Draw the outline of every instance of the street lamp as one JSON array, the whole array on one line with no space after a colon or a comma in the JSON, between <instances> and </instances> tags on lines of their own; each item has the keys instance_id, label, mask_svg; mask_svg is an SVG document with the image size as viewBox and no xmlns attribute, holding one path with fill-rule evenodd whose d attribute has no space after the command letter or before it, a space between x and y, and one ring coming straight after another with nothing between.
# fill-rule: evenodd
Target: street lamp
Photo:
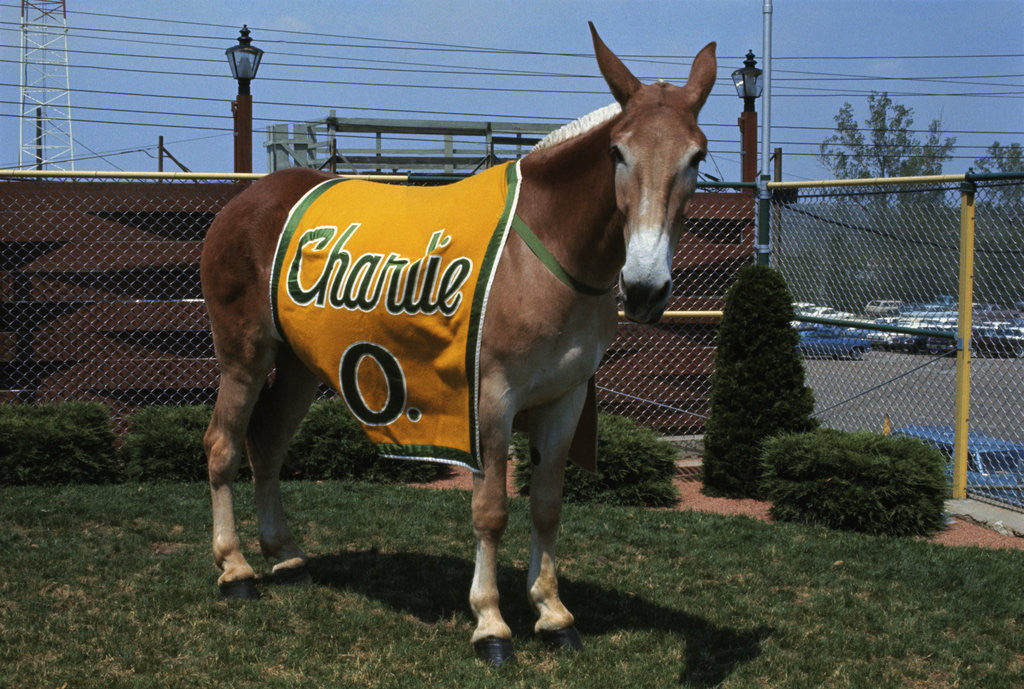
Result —
<instances>
[{"instance_id":1,"label":"street lamp","mask_svg":"<svg viewBox=\"0 0 1024 689\"><path fill-rule=\"evenodd\" d=\"M757 170L756 150L757 144L757 126L754 102L761 94L763 85L762 70L756 67L756 61L752 51L748 51L743 67L734 71L731 76L738 95L744 102L744 109L738 121L741 132L741 177L743 182L756 182Z\"/></svg>"},{"instance_id":2,"label":"street lamp","mask_svg":"<svg viewBox=\"0 0 1024 689\"><path fill-rule=\"evenodd\" d=\"M251 45L251 40L247 26L243 24L237 44L225 51L233 77L238 81L238 96L232 104L232 110L234 121L234 171L252 173L252 101L250 89L250 81L255 78L264 51Z\"/></svg>"},{"instance_id":3,"label":"street lamp","mask_svg":"<svg viewBox=\"0 0 1024 689\"><path fill-rule=\"evenodd\" d=\"M732 78L739 97L744 100L744 111L754 111L754 100L760 96L763 86L762 70L756 67L756 61L752 51L748 51L742 68L733 71Z\"/></svg>"}]
</instances>

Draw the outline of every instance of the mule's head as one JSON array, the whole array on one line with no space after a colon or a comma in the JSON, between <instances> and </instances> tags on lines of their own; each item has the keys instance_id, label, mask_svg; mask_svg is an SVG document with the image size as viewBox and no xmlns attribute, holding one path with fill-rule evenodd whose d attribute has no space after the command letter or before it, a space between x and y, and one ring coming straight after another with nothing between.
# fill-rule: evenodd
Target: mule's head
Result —
<instances>
[{"instance_id":1,"label":"mule's head","mask_svg":"<svg viewBox=\"0 0 1024 689\"><path fill-rule=\"evenodd\" d=\"M643 85L604 44L591 24L596 57L601 71L613 95L622 107L622 116L612 130L610 152L615 168L615 191L617 207L623 216L626 259L619 278L626 316L634 321L649 323L659 320L670 297L672 257L682 229L686 207L696 188L698 163L706 156L707 139L697 125L697 115L707 99L716 77L715 43L710 43L699 52L692 65L686 85L679 87L663 82Z\"/></svg>"}]
</instances>

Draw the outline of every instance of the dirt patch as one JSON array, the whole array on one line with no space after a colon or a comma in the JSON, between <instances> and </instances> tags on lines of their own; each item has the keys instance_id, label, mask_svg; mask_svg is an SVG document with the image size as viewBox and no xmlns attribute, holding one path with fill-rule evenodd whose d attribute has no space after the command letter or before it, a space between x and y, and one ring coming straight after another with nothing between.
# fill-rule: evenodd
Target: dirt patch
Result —
<instances>
[{"instance_id":1,"label":"dirt patch","mask_svg":"<svg viewBox=\"0 0 1024 689\"><path fill-rule=\"evenodd\" d=\"M987 548L995 548L1024 550L1024 538L1004 535L983 526L960 519L955 517L948 527L930 540L943 545L958 546L973 546Z\"/></svg>"},{"instance_id":2,"label":"dirt patch","mask_svg":"<svg viewBox=\"0 0 1024 689\"><path fill-rule=\"evenodd\" d=\"M701 492L702 485L700 481L687 476L676 479L675 484L680 493L681 498L675 509L682 512L688 510L734 516L746 516L765 521L772 521L769 515L770 503L751 499L734 499L710 497Z\"/></svg>"},{"instance_id":3,"label":"dirt patch","mask_svg":"<svg viewBox=\"0 0 1024 689\"><path fill-rule=\"evenodd\" d=\"M690 462L681 462L675 483L680 493L681 499L673 509L679 511L689 510L734 516L745 516L770 522L769 503L757 500L716 498L705 495L701 492L702 485L699 479L699 471ZM942 545L1024 550L1024 538L1004 535L985 527L954 517L944 530L929 540ZM466 469L456 469L452 477L427 484L416 484L419 486L434 489L472 490L472 475ZM509 495L516 495L512 479L512 463L510 463L506 482Z\"/></svg>"},{"instance_id":4,"label":"dirt patch","mask_svg":"<svg viewBox=\"0 0 1024 689\"><path fill-rule=\"evenodd\" d=\"M151 552L157 555L167 555L172 554L180 550L184 547L184 544L177 542L164 542L153 542L149 544Z\"/></svg>"},{"instance_id":5,"label":"dirt patch","mask_svg":"<svg viewBox=\"0 0 1024 689\"><path fill-rule=\"evenodd\" d=\"M709 512L726 515L742 515L771 522L769 513L770 503L747 499L740 500L708 497L701 492L702 485L699 480L677 480L676 485L680 489L681 499L676 509ZM954 517L944 530L928 540L944 545L953 546L970 546L1024 550L1024 538L1003 535L980 525Z\"/></svg>"}]
</instances>

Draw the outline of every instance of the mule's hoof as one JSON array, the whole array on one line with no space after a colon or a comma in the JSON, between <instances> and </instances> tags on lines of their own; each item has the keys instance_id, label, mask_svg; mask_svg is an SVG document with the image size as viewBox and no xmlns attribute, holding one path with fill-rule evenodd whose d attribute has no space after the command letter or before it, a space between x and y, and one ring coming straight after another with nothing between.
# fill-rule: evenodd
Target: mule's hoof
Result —
<instances>
[{"instance_id":1,"label":"mule's hoof","mask_svg":"<svg viewBox=\"0 0 1024 689\"><path fill-rule=\"evenodd\" d=\"M499 637L489 636L474 642L474 646L477 658L488 665L496 667L514 659L514 653L511 640L498 638Z\"/></svg>"},{"instance_id":2,"label":"mule's hoof","mask_svg":"<svg viewBox=\"0 0 1024 689\"><path fill-rule=\"evenodd\" d=\"M574 651L582 651L584 647L581 637L574 626L556 630L540 630L539 635L542 642L548 647L554 649L568 649Z\"/></svg>"},{"instance_id":3,"label":"mule's hoof","mask_svg":"<svg viewBox=\"0 0 1024 689\"><path fill-rule=\"evenodd\" d=\"M312 583L312 577L309 568L305 564L298 567L285 568L274 570L272 575L275 583L286 586L290 586L307 585Z\"/></svg>"},{"instance_id":4,"label":"mule's hoof","mask_svg":"<svg viewBox=\"0 0 1024 689\"><path fill-rule=\"evenodd\" d=\"M248 578L237 580L224 582L219 584L219 588L223 598L230 599L253 600L259 599L260 595L256 585L255 579Z\"/></svg>"}]
</instances>

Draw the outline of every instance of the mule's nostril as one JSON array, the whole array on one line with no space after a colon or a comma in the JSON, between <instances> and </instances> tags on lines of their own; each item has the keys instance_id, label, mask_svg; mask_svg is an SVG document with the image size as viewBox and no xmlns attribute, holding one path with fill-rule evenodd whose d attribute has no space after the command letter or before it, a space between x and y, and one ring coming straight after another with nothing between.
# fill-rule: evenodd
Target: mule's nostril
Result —
<instances>
[{"instance_id":1,"label":"mule's nostril","mask_svg":"<svg viewBox=\"0 0 1024 689\"><path fill-rule=\"evenodd\" d=\"M653 305L662 303L668 300L671 289L671 281L667 280L661 283L656 287L650 284L644 283L631 283L623 279L620 283L626 301L637 305L648 304Z\"/></svg>"},{"instance_id":2,"label":"mule's nostril","mask_svg":"<svg viewBox=\"0 0 1024 689\"><path fill-rule=\"evenodd\" d=\"M669 295L671 287L671 283L667 281L656 291L652 295L652 302L660 302L667 299Z\"/></svg>"}]
</instances>

